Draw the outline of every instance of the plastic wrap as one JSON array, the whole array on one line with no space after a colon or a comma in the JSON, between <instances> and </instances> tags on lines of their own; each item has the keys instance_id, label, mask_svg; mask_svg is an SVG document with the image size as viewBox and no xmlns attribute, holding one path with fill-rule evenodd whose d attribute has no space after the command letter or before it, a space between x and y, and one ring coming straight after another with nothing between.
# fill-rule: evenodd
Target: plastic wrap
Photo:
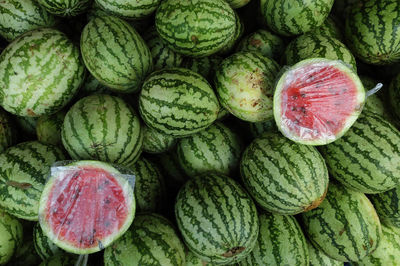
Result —
<instances>
[{"instance_id":1,"label":"plastic wrap","mask_svg":"<svg viewBox=\"0 0 400 266\"><path fill-rule=\"evenodd\" d=\"M59 247L69 252L77 254L89 254L103 249L112 243L128 229L133 220L135 209L134 189L135 177L129 171L120 167L96 161L57 162L51 169L51 173L43 191L39 206L39 221L44 233Z\"/></svg>"}]
</instances>

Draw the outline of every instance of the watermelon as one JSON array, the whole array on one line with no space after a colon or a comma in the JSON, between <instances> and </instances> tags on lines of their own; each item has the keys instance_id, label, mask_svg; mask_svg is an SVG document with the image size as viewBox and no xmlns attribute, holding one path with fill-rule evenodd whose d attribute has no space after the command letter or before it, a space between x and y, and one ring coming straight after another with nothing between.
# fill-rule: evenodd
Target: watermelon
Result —
<instances>
[{"instance_id":1,"label":"watermelon","mask_svg":"<svg viewBox=\"0 0 400 266\"><path fill-rule=\"evenodd\" d=\"M276 213L293 215L316 208L324 199L327 189L329 181L328 171L324 160L315 147L298 144L276 133L264 133L253 141L246 149L243 154L240 164L240 168L243 184L258 204L264 209Z\"/></svg>"},{"instance_id":2,"label":"watermelon","mask_svg":"<svg viewBox=\"0 0 400 266\"><path fill-rule=\"evenodd\" d=\"M107 87L99 82L94 76L89 73L88 73L84 82L79 90L79 93L78 98L79 96L83 97L87 96L91 94L98 93L105 93L107 94L109 92Z\"/></svg>"},{"instance_id":3,"label":"watermelon","mask_svg":"<svg viewBox=\"0 0 400 266\"><path fill-rule=\"evenodd\" d=\"M243 120L251 122L259 122L269 120L273 118L273 108L272 101L275 79L279 70L278 64L274 60L264 57L260 52L238 52L223 60L221 64L218 68L215 77L215 85L219 99L223 107L229 111L235 116Z\"/></svg>"},{"instance_id":4,"label":"watermelon","mask_svg":"<svg viewBox=\"0 0 400 266\"><path fill-rule=\"evenodd\" d=\"M170 221L160 215L154 213L138 214L129 231L120 238L116 243L105 250L104 255L104 262L105 266L122 265L148 265L185 266L185 248L178 235L175 228Z\"/></svg>"},{"instance_id":5,"label":"watermelon","mask_svg":"<svg viewBox=\"0 0 400 266\"><path fill-rule=\"evenodd\" d=\"M38 209L40 196L47 178L50 171L50 166L55 162L66 158L59 148L51 145L43 144L37 141L31 141L18 144L9 148L0 155L0 207L9 213L19 218L34 221L38 221Z\"/></svg>"},{"instance_id":6,"label":"watermelon","mask_svg":"<svg viewBox=\"0 0 400 266\"><path fill-rule=\"evenodd\" d=\"M400 184L400 132L391 124L379 116L369 112L363 112L357 121L349 131L340 139L335 142L320 148L325 159L331 176L333 177L349 188L364 193L380 193L392 189Z\"/></svg>"},{"instance_id":7,"label":"watermelon","mask_svg":"<svg viewBox=\"0 0 400 266\"><path fill-rule=\"evenodd\" d=\"M81 99L73 105L67 113L63 123L61 132L62 142L72 159L91 159L115 163L129 166L133 164L138 158L141 152L143 141L143 133L141 129L140 120L135 111L125 101L118 97L104 94L94 94Z\"/></svg>"},{"instance_id":8,"label":"watermelon","mask_svg":"<svg viewBox=\"0 0 400 266\"><path fill-rule=\"evenodd\" d=\"M1 108L0 109L0 152L2 152L6 149L14 144L16 138L15 137L15 129L12 121L11 118L8 113Z\"/></svg>"},{"instance_id":9,"label":"watermelon","mask_svg":"<svg viewBox=\"0 0 400 266\"><path fill-rule=\"evenodd\" d=\"M52 173L44 188L39 205L39 217L40 225L45 235L59 247L71 253L80 254L87 254L96 252L108 246L126 232L133 221L136 206L133 189L129 179L122 175L120 171L109 164L97 161L77 161L57 168Z\"/></svg>"},{"instance_id":10,"label":"watermelon","mask_svg":"<svg viewBox=\"0 0 400 266\"><path fill-rule=\"evenodd\" d=\"M229 42L221 49L216 53L219 55L224 55L228 54L232 51L236 44L241 38L243 36L244 30L245 30L244 25L240 17L236 11L234 11L236 23L235 30L234 34L231 36Z\"/></svg>"},{"instance_id":11,"label":"watermelon","mask_svg":"<svg viewBox=\"0 0 400 266\"><path fill-rule=\"evenodd\" d=\"M92 2L92 0L37 0L39 4L43 7L49 12L58 16L69 17L75 16L80 14L86 11L90 6Z\"/></svg>"},{"instance_id":12,"label":"watermelon","mask_svg":"<svg viewBox=\"0 0 400 266\"><path fill-rule=\"evenodd\" d=\"M210 81L212 80L216 70L223 59L223 58L217 55L213 55L213 56L197 58L188 57L184 58L181 67L187 68L201 75L205 78Z\"/></svg>"},{"instance_id":13,"label":"watermelon","mask_svg":"<svg viewBox=\"0 0 400 266\"><path fill-rule=\"evenodd\" d=\"M164 178L161 172L155 164L144 158L140 158L137 162L130 167L130 168L135 176L135 188L134 188L136 200L137 210L139 212L155 212L161 210L163 206L166 195L166 190Z\"/></svg>"},{"instance_id":14,"label":"watermelon","mask_svg":"<svg viewBox=\"0 0 400 266\"><path fill-rule=\"evenodd\" d=\"M102 84L117 92L130 93L137 91L143 80L152 70L153 67L151 54L149 49L136 30L125 21L116 17L105 15L95 17L89 21L82 31L80 43L81 53L86 66L91 74Z\"/></svg>"},{"instance_id":15,"label":"watermelon","mask_svg":"<svg viewBox=\"0 0 400 266\"><path fill-rule=\"evenodd\" d=\"M240 185L230 178L220 174L212 173L207 173L190 180L182 187L177 196L175 207L175 214L179 229L188 248L203 260L207 262L218 264L226 264L238 262L250 254L256 244L259 231L259 222L256 208L250 197Z\"/></svg>"},{"instance_id":16,"label":"watermelon","mask_svg":"<svg viewBox=\"0 0 400 266\"><path fill-rule=\"evenodd\" d=\"M144 135L143 142L143 151L147 153L152 153L156 154L165 152L169 150L176 145L177 141L177 140L174 136L168 135L165 134L159 131L144 125L143 128Z\"/></svg>"},{"instance_id":17,"label":"watermelon","mask_svg":"<svg viewBox=\"0 0 400 266\"><path fill-rule=\"evenodd\" d=\"M389 99L391 107L391 109L398 119L400 119L400 73L394 77L391 82L389 86Z\"/></svg>"},{"instance_id":18,"label":"watermelon","mask_svg":"<svg viewBox=\"0 0 400 266\"><path fill-rule=\"evenodd\" d=\"M200 259L202 258L197 257L194 253L187 249L185 259L186 259L185 266L211 266L211 264L206 262L202 260Z\"/></svg>"},{"instance_id":19,"label":"watermelon","mask_svg":"<svg viewBox=\"0 0 400 266\"><path fill-rule=\"evenodd\" d=\"M22 245L23 237L23 228L21 223L14 217L8 214L3 210L0 209L0 264L2 265L7 263L11 258L18 248Z\"/></svg>"},{"instance_id":20,"label":"watermelon","mask_svg":"<svg viewBox=\"0 0 400 266\"><path fill-rule=\"evenodd\" d=\"M45 260L50 258L58 254L62 254L65 252L56 245L44 234L42 229L41 228L39 223L34 224L33 235L33 244L37 254L39 255L42 260Z\"/></svg>"},{"instance_id":21,"label":"watermelon","mask_svg":"<svg viewBox=\"0 0 400 266\"><path fill-rule=\"evenodd\" d=\"M108 13L113 15L127 19L141 19L146 17L152 14L157 8L162 0L144 0L138 1L116 0L96 0L97 5Z\"/></svg>"},{"instance_id":22,"label":"watermelon","mask_svg":"<svg viewBox=\"0 0 400 266\"><path fill-rule=\"evenodd\" d=\"M303 0L261 0L261 12L269 28L280 35L287 36L292 36L308 32L322 25L325 20L328 16L335 0L317 0L304 2Z\"/></svg>"},{"instance_id":23,"label":"watermelon","mask_svg":"<svg viewBox=\"0 0 400 266\"><path fill-rule=\"evenodd\" d=\"M301 217L303 224L303 228L314 246L321 250L330 257L339 261L360 261L375 250L382 236L382 229L379 219L373 206L366 196L362 193L350 190L343 186L335 182L331 181L329 185L328 192L325 199L318 208L309 211L302 214Z\"/></svg>"},{"instance_id":24,"label":"watermelon","mask_svg":"<svg viewBox=\"0 0 400 266\"><path fill-rule=\"evenodd\" d=\"M142 87L139 98L139 108L140 114L147 126L160 131L165 134L181 137L187 136L198 132L212 124L216 119L220 108L216 95L208 82L200 75L190 70L182 68L168 68L154 72L147 78Z\"/></svg>"},{"instance_id":25,"label":"watermelon","mask_svg":"<svg viewBox=\"0 0 400 266\"><path fill-rule=\"evenodd\" d=\"M80 57L79 49L66 37L66 35L57 30L49 28L40 28L26 33L20 36L7 46L0 56L0 103L7 111L16 115L23 116L37 117L42 115L55 113L67 104L77 91L84 79L84 66Z\"/></svg>"},{"instance_id":26,"label":"watermelon","mask_svg":"<svg viewBox=\"0 0 400 266\"><path fill-rule=\"evenodd\" d=\"M307 240L307 243L310 260L310 266L343 266L343 262L338 261L331 258L326 255L325 253L318 249L313 246L310 241Z\"/></svg>"},{"instance_id":27,"label":"watermelon","mask_svg":"<svg viewBox=\"0 0 400 266\"><path fill-rule=\"evenodd\" d=\"M334 141L342 136L352 125L356 120L360 114L366 98L366 95L362 84L355 72L342 62L319 58L315 59L307 59L296 64L291 68L284 72L278 81L274 95L274 116L279 130L287 137L292 140L302 144L313 145L323 145Z\"/></svg>"},{"instance_id":28,"label":"watermelon","mask_svg":"<svg viewBox=\"0 0 400 266\"><path fill-rule=\"evenodd\" d=\"M40 117L37 122L36 127L36 131L37 139L41 142L46 144L50 144L57 145L61 144L61 130L64 119L66 114L66 110L62 110L52 115L45 115Z\"/></svg>"},{"instance_id":29,"label":"watermelon","mask_svg":"<svg viewBox=\"0 0 400 266\"><path fill-rule=\"evenodd\" d=\"M240 266L269 265L309 265L309 254L306 239L298 223L294 217L289 215L283 215L267 213L262 213L259 215L260 227L260 231L256 246L249 256L248 256L239 264Z\"/></svg>"},{"instance_id":30,"label":"watermelon","mask_svg":"<svg viewBox=\"0 0 400 266\"><path fill-rule=\"evenodd\" d=\"M263 56L274 59L278 59L283 55L285 45L282 39L278 36L266 30L262 29L258 29L258 30L242 38L237 47L235 51L242 51L246 52L249 51L253 51L260 52Z\"/></svg>"},{"instance_id":31,"label":"watermelon","mask_svg":"<svg viewBox=\"0 0 400 266\"><path fill-rule=\"evenodd\" d=\"M377 212L382 223L388 226L394 226L400 228L400 184L394 188L388 191L382 193L370 195L370 198L374 205Z\"/></svg>"},{"instance_id":32,"label":"watermelon","mask_svg":"<svg viewBox=\"0 0 400 266\"><path fill-rule=\"evenodd\" d=\"M343 43L336 39L326 34L326 32L319 34L313 31L309 33L304 34L298 37L288 44L284 53L283 60L285 64L292 65L306 59L311 58L325 58L333 60L340 60L344 62L356 72L357 68L355 59L353 55Z\"/></svg>"},{"instance_id":33,"label":"watermelon","mask_svg":"<svg viewBox=\"0 0 400 266\"><path fill-rule=\"evenodd\" d=\"M56 19L34 0L8 0L0 2L0 35L8 41L11 41L26 32L32 30L42 27L53 27L56 23Z\"/></svg>"},{"instance_id":34,"label":"watermelon","mask_svg":"<svg viewBox=\"0 0 400 266\"><path fill-rule=\"evenodd\" d=\"M238 8L240 8L246 5L251 1L249 0L226 0L224 1L228 2L231 7L235 9Z\"/></svg>"},{"instance_id":35,"label":"watermelon","mask_svg":"<svg viewBox=\"0 0 400 266\"><path fill-rule=\"evenodd\" d=\"M42 262L39 266L72 266L76 264L77 259L72 256L68 254L58 254L54 256L49 258Z\"/></svg>"},{"instance_id":36,"label":"watermelon","mask_svg":"<svg viewBox=\"0 0 400 266\"><path fill-rule=\"evenodd\" d=\"M400 8L400 2L396 0L366 0L352 6L346 19L345 34L349 47L359 59L368 64L375 64L380 65L391 64L396 62L400 62L400 13L398 12Z\"/></svg>"},{"instance_id":37,"label":"watermelon","mask_svg":"<svg viewBox=\"0 0 400 266\"><path fill-rule=\"evenodd\" d=\"M183 60L183 56L175 52L167 46L158 34L154 26L150 29L144 33L143 38L148 46L150 50L153 59L154 69L157 70L168 67L179 67Z\"/></svg>"},{"instance_id":38,"label":"watermelon","mask_svg":"<svg viewBox=\"0 0 400 266\"><path fill-rule=\"evenodd\" d=\"M175 51L184 55L195 57L201 57L208 56L215 53L224 47L231 39L235 35L236 25L236 18L233 10L225 0L199 0L195 2L188 0L164 0L160 5L156 12L155 21L157 31L168 46Z\"/></svg>"},{"instance_id":39,"label":"watermelon","mask_svg":"<svg viewBox=\"0 0 400 266\"><path fill-rule=\"evenodd\" d=\"M252 137L255 138L260 136L264 133L269 132L277 133L279 132L276 126L274 119L272 119L264 122L248 123L249 129L249 131Z\"/></svg>"},{"instance_id":40,"label":"watermelon","mask_svg":"<svg viewBox=\"0 0 400 266\"><path fill-rule=\"evenodd\" d=\"M343 42L344 38L343 34L337 23L337 18L333 16L329 16L325 21L320 27L313 30L312 32L315 34L324 34L341 41Z\"/></svg>"},{"instance_id":41,"label":"watermelon","mask_svg":"<svg viewBox=\"0 0 400 266\"><path fill-rule=\"evenodd\" d=\"M237 167L243 147L242 141L237 134L220 122L215 122L214 124L203 130L195 134L179 140L177 147L178 160L186 175L190 177L195 177L201 174L209 171L218 172L226 175L233 174Z\"/></svg>"}]
</instances>

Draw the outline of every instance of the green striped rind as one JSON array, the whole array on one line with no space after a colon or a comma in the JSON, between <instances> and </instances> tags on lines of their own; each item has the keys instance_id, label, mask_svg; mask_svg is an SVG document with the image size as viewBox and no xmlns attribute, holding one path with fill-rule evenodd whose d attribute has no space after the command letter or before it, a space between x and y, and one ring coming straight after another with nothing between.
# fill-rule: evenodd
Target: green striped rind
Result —
<instances>
[{"instance_id":1,"label":"green striped rind","mask_svg":"<svg viewBox=\"0 0 400 266\"><path fill-rule=\"evenodd\" d=\"M256 246L249 256L248 256L238 265L243 266L266 265L309 265L309 254L305 237L296 219L292 216L267 213L263 213L259 215L260 227L260 231Z\"/></svg>"},{"instance_id":2,"label":"green striped rind","mask_svg":"<svg viewBox=\"0 0 400 266\"><path fill-rule=\"evenodd\" d=\"M361 1L352 7L346 20L345 34L349 47L357 57L366 63L379 65L386 64L391 64L400 61L400 2L396 0L388 0L384 1L376 0L369 0L367 1Z\"/></svg>"},{"instance_id":3,"label":"green striped rind","mask_svg":"<svg viewBox=\"0 0 400 266\"><path fill-rule=\"evenodd\" d=\"M28 31L42 27L51 27L55 25L56 21L54 17L50 14L34 0L8 0L0 2L0 35L9 41L13 40L24 33Z\"/></svg>"},{"instance_id":4,"label":"green striped rind","mask_svg":"<svg viewBox=\"0 0 400 266\"><path fill-rule=\"evenodd\" d=\"M236 169L239 162L241 153L243 149L243 144L238 135L220 122L215 122L214 124L203 130L195 134L185 138L180 139L177 146L178 159L181 166L185 173L190 177L194 177L198 175L209 171L218 172L226 175L233 174Z\"/></svg>"},{"instance_id":5,"label":"green striped rind","mask_svg":"<svg viewBox=\"0 0 400 266\"><path fill-rule=\"evenodd\" d=\"M78 97L80 96L82 97L87 96L91 94L98 93L107 93L108 91L108 87L102 84L92 75L88 72L86 76L86 78L84 82L79 90L79 94Z\"/></svg>"},{"instance_id":6,"label":"green striped rind","mask_svg":"<svg viewBox=\"0 0 400 266\"><path fill-rule=\"evenodd\" d=\"M129 93L137 91L146 76L151 72L153 67L151 54L149 49L144 41L132 26L123 20L116 17L105 15L92 18L82 31L81 40L81 52L86 66L90 72L99 82L113 90L118 92Z\"/></svg>"},{"instance_id":7,"label":"green striped rind","mask_svg":"<svg viewBox=\"0 0 400 266\"><path fill-rule=\"evenodd\" d=\"M305 2L302 0L261 0L261 11L263 16L266 21L269 28L280 35L287 36L291 36L307 32L322 25L329 14L334 2L333 0L318 0Z\"/></svg>"},{"instance_id":8,"label":"green striped rind","mask_svg":"<svg viewBox=\"0 0 400 266\"><path fill-rule=\"evenodd\" d=\"M382 238L379 243L377 249L372 253L359 262L352 263L353 265L360 266L395 266L399 265L400 251L400 229L398 228L382 226Z\"/></svg>"},{"instance_id":9,"label":"green striped rind","mask_svg":"<svg viewBox=\"0 0 400 266\"><path fill-rule=\"evenodd\" d=\"M23 131L21 132L30 136L35 136L36 134L36 127L38 119L37 117L27 117L13 116L12 118L14 119L19 129Z\"/></svg>"},{"instance_id":10,"label":"green striped rind","mask_svg":"<svg viewBox=\"0 0 400 266\"><path fill-rule=\"evenodd\" d=\"M344 38L343 34L335 21L334 17L333 16L329 16L322 25L318 28L317 28L312 31L314 34L318 34L327 35L343 42Z\"/></svg>"},{"instance_id":11,"label":"green striped rind","mask_svg":"<svg viewBox=\"0 0 400 266\"><path fill-rule=\"evenodd\" d=\"M228 43L235 34L236 26L236 18L233 10L225 0L199 0L195 2L188 0L164 0L160 5L156 12L155 23L157 30L161 37L167 44L170 48L177 52L188 56L197 57L201 57L208 56L218 51Z\"/></svg>"},{"instance_id":12,"label":"green striped rind","mask_svg":"<svg viewBox=\"0 0 400 266\"><path fill-rule=\"evenodd\" d=\"M13 121L11 120L11 116L5 111L1 108L0 109L0 152L2 152L9 147L14 144L14 143L16 139L15 134L15 130Z\"/></svg>"},{"instance_id":13,"label":"green striped rind","mask_svg":"<svg viewBox=\"0 0 400 266\"><path fill-rule=\"evenodd\" d=\"M144 33L143 37L150 50L153 59L154 69L157 70L168 67L179 67L183 60L183 56L175 52L168 47L160 37L154 27L153 27Z\"/></svg>"},{"instance_id":14,"label":"green striped rind","mask_svg":"<svg viewBox=\"0 0 400 266\"><path fill-rule=\"evenodd\" d=\"M302 214L303 228L315 247L317 247L330 257L340 261L359 261L374 251L381 239L382 231L380 221L372 204L364 194L350 190L335 182L330 182L327 195L325 199L318 208L309 211Z\"/></svg>"},{"instance_id":15,"label":"green striped rind","mask_svg":"<svg viewBox=\"0 0 400 266\"><path fill-rule=\"evenodd\" d=\"M193 253L192 251L188 250L187 250L185 258L186 259L185 264L185 266L209 266L212 265L202 260Z\"/></svg>"},{"instance_id":16,"label":"green striped rind","mask_svg":"<svg viewBox=\"0 0 400 266\"><path fill-rule=\"evenodd\" d=\"M249 128L249 130L253 138L259 137L260 136L264 133L271 132L276 133L280 132L279 131L276 126L275 120L273 119L263 122L249 123L248 122Z\"/></svg>"},{"instance_id":17,"label":"green striped rind","mask_svg":"<svg viewBox=\"0 0 400 266\"><path fill-rule=\"evenodd\" d=\"M181 137L196 133L212 124L216 119L220 108L217 97L208 82L200 75L190 70L182 68L169 68L154 72L147 78L143 85L139 98L139 110L142 118L148 126L158 130L165 134Z\"/></svg>"},{"instance_id":18,"label":"green striped rind","mask_svg":"<svg viewBox=\"0 0 400 266\"><path fill-rule=\"evenodd\" d=\"M142 150L143 138L139 117L133 109L125 101L118 97L102 94L94 94L81 99L73 105L66 115L63 124L61 132L62 142L72 159L91 159L114 163L128 166L133 164L138 158Z\"/></svg>"},{"instance_id":19,"label":"green striped rind","mask_svg":"<svg viewBox=\"0 0 400 266\"><path fill-rule=\"evenodd\" d=\"M39 256L36 251L33 243L32 236L26 236L26 232L24 232L25 236L23 236L27 239L24 239L22 245L18 248L14 254L14 255L9 263L9 265L17 266L38 265L39 265L42 260Z\"/></svg>"},{"instance_id":20,"label":"green striped rind","mask_svg":"<svg viewBox=\"0 0 400 266\"><path fill-rule=\"evenodd\" d=\"M157 8L162 0L144 0L138 1L116 0L96 0L97 5L98 5L104 10L108 13L113 15L127 19L139 19L144 18L152 14Z\"/></svg>"},{"instance_id":21,"label":"green striped rind","mask_svg":"<svg viewBox=\"0 0 400 266\"><path fill-rule=\"evenodd\" d=\"M6 213L2 210L0 210L0 264L2 265L7 263L11 258L18 248L22 245L23 237L23 228L21 223L14 217Z\"/></svg>"},{"instance_id":22,"label":"green striped rind","mask_svg":"<svg viewBox=\"0 0 400 266\"><path fill-rule=\"evenodd\" d=\"M329 257L324 253L320 250L316 248L312 245L310 241L307 240L307 243L310 260L310 266L343 266L343 262L338 261L333 259Z\"/></svg>"},{"instance_id":23,"label":"green striped rind","mask_svg":"<svg viewBox=\"0 0 400 266\"><path fill-rule=\"evenodd\" d=\"M355 72L357 69L355 58L345 45L338 40L330 36L325 33L319 34L313 31L309 33L302 35L293 40L286 48L284 53L283 60L284 64L293 65L298 62L306 59L313 58L324 58L334 60L340 60L352 67Z\"/></svg>"},{"instance_id":24,"label":"green striped rind","mask_svg":"<svg viewBox=\"0 0 400 266\"><path fill-rule=\"evenodd\" d=\"M379 116L369 112L363 112L356 122L344 136L331 144L321 147L321 151L326 161L330 175L349 188L364 193L379 193L395 188L400 182L400 132L391 124Z\"/></svg>"},{"instance_id":25,"label":"green striped rind","mask_svg":"<svg viewBox=\"0 0 400 266\"><path fill-rule=\"evenodd\" d=\"M279 134L273 133L265 133L250 144L243 153L240 165L240 170L243 183L256 202L263 208L274 213L287 214L294 215L315 208L321 203L325 196L329 181L328 171L323 158L315 147L297 144Z\"/></svg>"},{"instance_id":26,"label":"green striped rind","mask_svg":"<svg viewBox=\"0 0 400 266\"><path fill-rule=\"evenodd\" d=\"M242 7L246 5L251 1L249 0L226 0L224 1L228 2L231 7L235 9L238 8Z\"/></svg>"},{"instance_id":27,"label":"green striped rind","mask_svg":"<svg viewBox=\"0 0 400 266\"><path fill-rule=\"evenodd\" d=\"M37 0L39 4L43 7L49 12L58 16L69 17L75 16L80 14L86 11L90 6L92 2L91 0Z\"/></svg>"},{"instance_id":28,"label":"green striped rind","mask_svg":"<svg viewBox=\"0 0 400 266\"><path fill-rule=\"evenodd\" d=\"M389 99L391 107L391 109L396 116L399 121L400 117L400 73L394 77L391 82L389 88Z\"/></svg>"},{"instance_id":29,"label":"green striped rind","mask_svg":"<svg viewBox=\"0 0 400 266\"><path fill-rule=\"evenodd\" d=\"M370 195L370 198L374 205L377 212L382 223L388 226L394 226L400 228L400 184L397 187L388 191L378 194Z\"/></svg>"},{"instance_id":30,"label":"green striped rind","mask_svg":"<svg viewBox=\"0 0 400 266\"><path fill-rule=\"evenodd\" d=\"M166 174L169 178L173 180L172 185L176 185L178 186L182 185L189 179L184 172L179 163L177 152L175 148L171 150L160 154L156 157L158 160L162 169L162 172Z\"/></svg>"},{"instance_id":31,"label":"green striped rind","mask_svg":"<svg viewBox=\"0 0 400 266\"><path fill-rule=\"evenodd\" d=\"M58 147L48 145L35 141L21 143L8 149L0 155L0 206L9 213L19 218L27 220L38 221L38 212L39 200L47 178L50 171L50 167L54 162L65 159L64 155Z\"/></svg>"},{"instance_id":32,"label":"green striped rind","mask_svg":"<svg viewBox=\"0 0 400 266\"><path fill-rule=\"evenodd\" d=\"M260 29L242 38L237 47L235 51L243 51L245 52L250 51L254 51L259 52L268 58L279 59L282 55L285 49L285 45L282 39L278 36L269 32L268 30Z\"/></svg>"},{"instance_id":33,"label":"green striped rind","mask_svg":"<svg viewBox=\"0 0 400 266\"><path fill-rule=\"evenodd\" d=\"M46 236L44 234L38 222L34 225L33 234L33 242L35 250L42 260L46 260L55 255L64 253L65 252L56 245Z\"/></svg>"},{"instance_id":34,"label":"green striped rind","mask_svg":"<svg viewBox=\"0 0 400 266\"><path fill-rule=\"evenodd\" d=\"M144 133L143 146L143 150L144 152L157 154L165 152L169 150L176 145L177 141L177 139L171 135L167 135L156 130L152 128L148 127L144 125L143 128Z\"/></svg>"},{"instance_id":35,"label":"green striped rind","mask_svg":"<svg viewBox=\"0 0 400 266\"><path fill-rule=\"evenodd\" d=\"M183 61L181 66L185 68L187 68L201 75L208 80L212 80L216 70L223 59L222 57L218 56L211 56L207 57L197 58L186 57Z\"/></svg>"},{"instance_id":36,"label":"green striped rind","mask_svg":"<svg viewBox=\"0 0 400 266\"><path fill-rule=\"evenodd\" d=\"M259 222L256 208L250 197L241 186L233 180L221 174L209 173L197 177L188 181L181 189L178 194L175 206L175 214L180 232L183 236L185 242L191 251L205 261L220 264L226 264L238 262L248 255L253 249L256 243L259 230Z\"/></svg>"},{"instance_id":37,"label":"green striped rind","mask_svg":"<svg viewBox=\"0 0 400 266\"><path fill-rule=\"evenodd\" d=\"M48 28L41 28L26 33L16 39L6 47L0 56L0 102L4 109L14 114L21 116L38 116L46 114L50 114L58 111L68 103L77 91L84 79L84 66L81 60L79 50L63 33L57 30Z\"/></svg>"},{"instance_id":38,"label":"green striped rind","mask_svg":"<svg viewBox=\"0 0 400 266\"><path fill-rule=\"evenodd\" d=\"M154 212L162 210L166 195L166 190L164 178L161 172L155 164L151 162L144 158L140 158L137 162L130 167L135 176L135 188L134 186L137 208L137 212Z\"/></svg>"},{"instance_id":39,"label":"green striped rind","mask_svg":"<svg viewBox=\"0 0 400 266\"><path fill-rule=\"evenodd\" d=\"M172 223L165 218L157 214L151 213L137 215L129 231L125 234L111 246L107 248L104 253L104 262L105 266L130 265L148 265L185 266L185 248L178 235Z\"/></svg>"},{"instance_id":40,"label":"green striped rind","mask_svg":"<svg viewBox=\"0 0 400 266\"><path fill-rule=\"evenodd\" d=\"M234 11L235 15L236 24L235 28L235 32L230 38L229 42L221 49L216 53L219 55L224 55L228 54L232 51L236 44L241 38L244 32L245 28L244 29L244 24L240 17L236 11Z\"/></svg>"},{"instance_id":41,"label":"green striped rind","mask_svg":"<svg viewBox=\"0 0 400 266\"><path fill-rule=\"evenodd\" d=\"M69 254L58 254L54 256L49 258L41 263L39 266L71 266L76 264L77 259L72 256Z\"/></svg>"},{"instance_id":42,"label":"green striped rind","mask_svg":"<svg viewBox=\"0 0 400 266\"><path fill-rule=\"evenodd\" d=\"M47 144L57 145L61 144L61 130L64 119L66 114L66 110L62 110L52 115L45 115L40 117L37 122L36 127L36 131L37 139L41 142Z\"/></svg>"},{"instance_id":43,"label":"green striped rind","mask_svg":"<svg viewBox=\"0 0 400 266\"><path fill-rule=\"evenodd\" d=\"M238 52L223 60L217 70L215 77L215 85L221 105L228 110L235 116L243 120L251 122L258 122L270 120L273 116L273 94L276 76L279 70L279 66L274 60L264 57L260 52Z\"/></svg>"}]
</instances>

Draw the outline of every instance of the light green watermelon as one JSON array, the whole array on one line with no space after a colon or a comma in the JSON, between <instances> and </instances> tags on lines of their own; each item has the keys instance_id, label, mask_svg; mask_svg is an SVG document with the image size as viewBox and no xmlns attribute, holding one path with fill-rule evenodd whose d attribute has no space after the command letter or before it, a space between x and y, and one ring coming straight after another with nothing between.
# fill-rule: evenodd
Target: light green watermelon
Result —
<instances>
[{"instance_id":1,"label":"light green watermelon","mask_svg":"<svg viewBox=\"0 0 400 266\"><path fill-rule=\"evenodd\" d=\"M343 266L343 262L338 261L333 259L329 257L322 251L316 248L312 245L310 241L307 240L307 244L309 253L310 261L310 266Z\"/></svg>"}]
</instances>

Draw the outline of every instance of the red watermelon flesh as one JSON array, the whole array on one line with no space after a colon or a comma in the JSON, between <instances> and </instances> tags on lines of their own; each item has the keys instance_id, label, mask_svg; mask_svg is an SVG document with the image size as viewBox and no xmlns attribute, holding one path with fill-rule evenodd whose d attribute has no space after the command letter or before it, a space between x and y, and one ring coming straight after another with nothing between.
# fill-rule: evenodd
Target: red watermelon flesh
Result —
<instances>
[{"instance_id":1,"label":"red watermelon flesh","mask_svg":"<svg viewBox=\"0 0 400 266\"><path fill-rule=\"evenodd\" d=\"M361 83L356 75L349 68L339 61L333 61L324 59L314 60L306 60L297 64L287 73L283 75L278 83L274 98L274 105L278 104L279 107L274 106L274 113L277 124L283 134L293 140L304 144L317 145L330 143L345 133L357 118L362 108L365 101L365 93Z\"/></svg>"}]
</instances>

